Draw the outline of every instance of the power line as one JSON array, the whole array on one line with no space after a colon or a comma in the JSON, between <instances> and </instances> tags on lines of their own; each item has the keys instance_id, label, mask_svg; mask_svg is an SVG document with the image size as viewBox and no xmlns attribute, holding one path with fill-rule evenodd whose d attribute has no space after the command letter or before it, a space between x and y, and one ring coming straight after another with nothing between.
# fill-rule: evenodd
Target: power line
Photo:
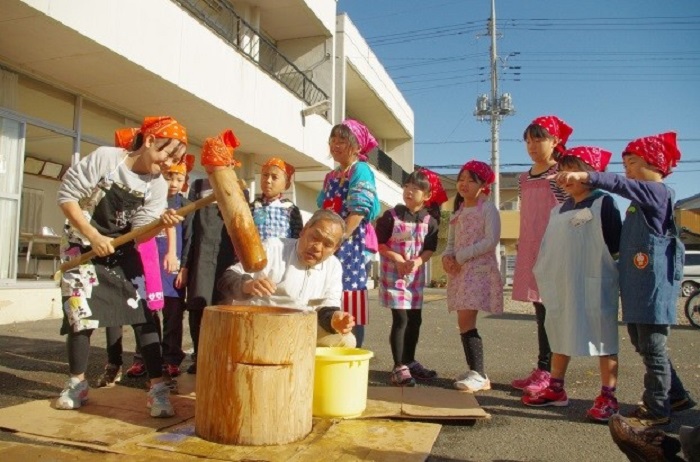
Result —
<instances>
[{"instance_id":1,"label":"power line","mask_svg":"<svg viewBox=\"0 0 700 462\"><path fill-rule=\"evenodd\" d=\"M430 165L421 164L422 167L439 170L458 170L462 168L463 164L452 164ZM531 167L533 163L500 163L501 167L508 168L514 168ZM693 164L700 163L700 160L687 160L683 161L679 161L678 165ZM674 169L672 173L690 173L700 171L695 169L686 170ZM621 166L624 164L620 161L612 161L607 165L614 166Z\"/></svg>"},{"instance_id":2,"label":"power line","mask_svg":"<svg viewBox=\"0 0 700 462\"><path fill-rule=\"evenodd\" d=\"M413 144L430 145L461 144L482 143L488 143L492 141L488 139L454 140L456 141L432 141L416 142ZM634 139L631 137L629 138L577 138L577 142L625 142ZM700 138L678 138L677 141L682 142L699 142ZM523 139L500 138L500 141L523 143Z\"/></svg>"}]
</instances>

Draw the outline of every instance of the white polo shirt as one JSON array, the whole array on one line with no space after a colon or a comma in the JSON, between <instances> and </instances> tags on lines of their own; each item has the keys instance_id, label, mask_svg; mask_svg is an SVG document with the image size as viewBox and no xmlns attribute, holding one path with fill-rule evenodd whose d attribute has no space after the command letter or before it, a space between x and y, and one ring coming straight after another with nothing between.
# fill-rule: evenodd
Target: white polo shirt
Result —
<instances>
[{"instance_id":1,"label":"white polo shirt","mask_svg":"<svg viewBox=\"0 0 700 462\"><path fill-rule=\"evenodd\" d=\"M340 261L334 255L312 267L300 262L297 253L297 239L271 238L263 241L268 261L266 266L262 271L252 274L246 273L240 263L232 266L225 272L219 283L219 289L227 288L223 292L238 303L259 306L274 306L291 307L309 310L319 307L341 307L342 285L342 269ZM243 282L251 277L255 279L266 276L277 285L277 291L270 297L253 297L243 294L240 289ZM230 298L224 302L231 302Z\"/></svg>"}]
</instances>

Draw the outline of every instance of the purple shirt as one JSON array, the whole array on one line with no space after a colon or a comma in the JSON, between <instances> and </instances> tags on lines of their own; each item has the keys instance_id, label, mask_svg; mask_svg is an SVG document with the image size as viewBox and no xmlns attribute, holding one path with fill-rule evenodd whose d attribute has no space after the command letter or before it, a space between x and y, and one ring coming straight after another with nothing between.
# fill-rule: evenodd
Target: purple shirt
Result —
<instances>
[{"instance_id":1,"label":"purple shirt","mask_svg":"<svg viewBox=\"0 0 700 462\"><path fill-rule=\"evenodd\" d=\"M671 217L672 211L671 190L662 182L631 180L615 173L607 173L589 172L589 184L596 188L602 189L618 195L629 200L640 207L649 227L658 235L665 235L670 228L672 222Z\"/></svg>"}]
</instances>

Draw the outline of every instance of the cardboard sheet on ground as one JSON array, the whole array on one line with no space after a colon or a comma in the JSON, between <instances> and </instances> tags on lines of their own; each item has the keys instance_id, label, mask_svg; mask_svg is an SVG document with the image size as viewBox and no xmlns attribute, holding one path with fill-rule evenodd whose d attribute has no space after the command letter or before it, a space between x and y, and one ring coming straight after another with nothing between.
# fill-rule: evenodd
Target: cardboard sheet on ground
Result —
<instances>
[{"instance_id":1,"label":"cardboard sheet on ground","mask_svg":"<svg viewBox=\"0 0 700 462\"><path fill-rule=\"evenodd\" d=\"M489 417L471 394L446 389L427 387L406 388L388 387L369 387L367 409L361 418L353 420L337 420L315 419L312 433L301 442L280 446L253 447L222 445L202 440L194 435L194 376L182 376L179 382L180 395L171 399L178 415L169 419L152 419L145 408L146 390L118 386L110 389L91 389L89 403L78 411L60 411L52 408L52 400L39 400L16 406L0 409L0 427L26 435L114 453L136 455L138 460L147 460L149 453L155 460L164 457L164 451L170 451L172 460L194 456L226 461L258 459L274 461L339 460L372 460L421 461L427 458L440 431L440 425L395 419L480 419ZM13 453L19 449L14 447L4 449ZM58 460L70 455L61 453ZM381 416L395 420L380 420Z\"/></svg>"},{"instance_id":2,"label":"cardboard sheet on ground","mask_svg":"<svg viewBox=\"0 0 700 462\"><path fill-rule=\"evenodd\" d=\"M117 386L109 389L90 389L88 404L75 411L58 410L53 407L53 400L38 400L11 407L0 409L0 428L27 434L74 442L108 446L135 436L165 428L184 421L194 416L194 400L184 396L174 398L172 402L176 412L176 417L164 419L153 419L146 408L146 390Z\"/></svg>"},{"instance_id":3,"label":"cardboard sheet on ground","mask_svg":"<svg viewBox=\"0 0 700 462\"><path fill-rule=\"evenodd\" d=\"M194 433L194 425L192 421L177 425L162 432L147 435L140 439L132 440L119 449L128 450L128 446L134 445L143 448L224 461L253 460L302 462L313 460L336 461L343 460L412 462L426 460L439 433L441 426L436 424L389 420L350 420L338 421L315 419L311 434L299 442L281 446L245 446L223 445L199 439Z\"/></svg>"},{"instance_id":4,"label":"cardboard sheet on ground","mask_svg":"<svg viewBox=\"0 0 700 462\"><path fill-rule=\"evenodd\" d=\"M482 419L491 417L480 406L473 394L456 390L433 387L381 387L369 386L367 408L359 418L393 418L416 419ZM195 398L196 375L184 374L178 377L178 389L180 395Z\"/></svg>"},{"instance_id":5,"label":"cardboard sheet on ground","mask_svg":"<svg viewBox=\"0 0 700 462\"><path fill-rule=\"evenodd\" d=\"M22 443L6 443L0 442L0 459L4 462L50 461L51 462L94 462L98 457L101 462L123 462L127 460L130 462L172 462L179 459L171 454L154 455L153 452L146 454L116 454L102 453L98 455L93 451L54 446Z\"/></svg>"},{"instance_id":6,"label":"cardboard sheet on ground","mask_svg":"<svg viewBox=\"0 0 700 462\"><path fill-rule=\"evenodd\" d=\"M366 411L358 418L433 419L441 420L482 419L491 417L479 405L473 394L448 389L428 387L370 387L368 389L368 398Z\"/></svg>"}]
</instances>

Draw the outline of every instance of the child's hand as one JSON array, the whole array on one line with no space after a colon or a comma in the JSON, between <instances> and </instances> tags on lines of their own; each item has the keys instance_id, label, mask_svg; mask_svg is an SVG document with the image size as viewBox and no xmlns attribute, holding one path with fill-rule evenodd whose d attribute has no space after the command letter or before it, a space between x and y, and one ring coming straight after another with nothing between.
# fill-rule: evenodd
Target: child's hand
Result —
<instances>
[{"instance_id":1,"label":"child's hand","mask_svg":"<svg viewBox=\"0 0 700 462\"><path fill-rule=\"evenodd\" d=\"M179 270L180 262L175 253L168 252L165 256L163 262L163 267L167 273L174 273Z\"/></svg>"},{"instance_id":2,"label":"child's hand","mask_svg":"<svg viewBox=\"0 0 700 462\"><path fill-rule=\"evenodd\" d=\"M406 260L401 262L397 262L396 264L396 268L399 275L402 279L407 273L407 264Z\"/></svg>"},{"instance_id":3,"label":"child's hand","mask_svg":"<svg viewBox=\"0 0 700 462\"><path fill-rule=\"evenodd\" d=\"M104 257L112 254L116 251L115 250L112 244L112 238L103 235L96 231L94 232L96 233L90 236L86 236L90 242L92 250L100 257Z\"/></svg>"},{"instance_id":4,"label":"child's hand","mask_svg":"<svg viewBox=\"0 0 700 462\"><path fill-rule=\"evenodd\" d=\"M453 275L458 273L460 269L460 265L457 262L455 256L443 256L442 258L443 268L449 275Z\"/></svg>"},{"instance_id":5,"label":"child's hand","mask_svg":"<svg viewBox=\"0 0 700 462\"><path fill-rule=\"evenodd\" d=\"M161 216L161 220L163 224L167 227L171 227L176 225L184 220L184 217L177 215L176 211L172 209L167 209Z\"/></svg>"},{"instance_id":6,"label":"child's hand","mask_svg":"<svg viewBox=\"0 0 700 462\"><path fill-rule=\"evenodd\" d=\"M352 328L355 326L354 317L348 313L340 310L334 312L331 321L331 326L337 333L344 334L351 332Z\"/></svg>"},{"instance_id":7,"label":"child's hand","mask_svg":"<svg viewBox=\"0 0 700 462\"><path fill-rule=\"evenodd\" d=\"M262 277L262 278L250 280L247 281L243 284L242 289L243 293L257 297L270 296L275 293L277 288L275 283L267 277Z\"/></svg>"},{"instance_id":8,"label":"child's hand","mask_svg":"<svg viewBox=\"0 0 700 462\"><path fill-rule=\"evenodd\" d=\"M178 271L174 284L175 288L180 289L182 289L186 287L188 278L188 269L183 267Z\"/></svg>"},{"instance_id":9,"label":"child's hand","mask_svg":"<svg viewBox=\"0 0 700 462\"><path fill-rule=\"evenodd\" d=\"M407 275L412 274L418 270L422 264L422 259L419 257L416 258L411 260L406 261L403 265L403 276Z\"/></svg>"},{"instance_id":10,"label":"child's hand","mask_svg":"<svg viewBox=\"0 0 700 462\"><path fill-rule=\"evenodd\" d=\"M550 179L554 179L560 187L562 187L568 184L577 183L587 183L589 179L589 176L587 172L559 172L553 175L550 175L546 178Z\"/></svg>"}]
</instances>

